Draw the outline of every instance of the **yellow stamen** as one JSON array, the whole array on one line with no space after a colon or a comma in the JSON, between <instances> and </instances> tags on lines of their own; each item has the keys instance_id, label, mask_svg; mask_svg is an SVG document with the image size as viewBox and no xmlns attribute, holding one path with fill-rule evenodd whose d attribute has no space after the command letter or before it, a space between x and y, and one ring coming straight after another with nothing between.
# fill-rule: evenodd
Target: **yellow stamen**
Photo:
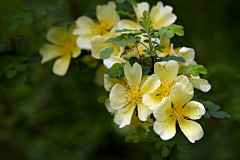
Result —
<instances>
[{"instance_id":1,"label":"yellow stamen","mask_svg":"<svg viewBox=\"0 0 240 160\"><path fill-rule=\"evenodd\" d=\"M64 47L63 45L60 51L63 55L67 54L71 54L74 49L76 46L76 42L72 39L69 37L67 37L64 41Z\"/></svg>"},{"instance_id":2,"label":"yellow stamen","mask_svg":"<svg viewBox=\"0 0 240 160\"><path fill-rule=\"evenodd\" d=\"M142 96L142 93L140 91L140 87L139 85L137 86L129 86L126 88L125 95L126 100L125 101L125 105L128 106L132 106L136 105L141 102L143 94Z\"/></svg>"}]
</instances>

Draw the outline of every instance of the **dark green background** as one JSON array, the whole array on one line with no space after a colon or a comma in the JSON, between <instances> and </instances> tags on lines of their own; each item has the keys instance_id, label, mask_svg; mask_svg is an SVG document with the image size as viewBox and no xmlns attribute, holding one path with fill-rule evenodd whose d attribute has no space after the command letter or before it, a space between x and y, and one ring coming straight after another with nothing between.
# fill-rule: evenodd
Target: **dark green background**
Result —
<instances>
[{"instance_id":1,"label":"dark green background","mask_svg":"<svg viewBox=\"0 0 240 160\"><path fill-rule=\"evenodd\" d=\"M2 75L0 83L0 159L9 160L23 159L40 160L60 159L79 160L111 159L116 160L124 159L129 160L143 160L150 159L152 154L157 154L161 152L154 149L154 143L142 142L136 144L124 142L124 136L119 134L113 126L113 117L108 113L103 104L99 104L96 100L100 95L107 95L103 88L93 84L95 69L90 69L79 63L79 58L72 61L70 69L65 77L59 77L52 74L52 62L40 66L39 55L35 52L31 56L35 58L35 63L28 64L36 70L36 75L28 79L25 83L20 85L16 84ZM192 1L167 0L163 3L173 6L173 11L178 17L176 23L185 27L185 37L175 37L172 41L176 47L184 46L194 48L196 53L196 61L208 68L209 73L204 78L208 79L213 88L207 93L196 91L198 97L205 100L210 100L219 105L226 111L231 114L232 118L228 119L203 118L198 121L203 127L205 134L201 140L191 145L190 151L186 153L181 152L174 148L169 159L204 159L214 160L239 159L240 155L239 149L240 137L240 60L239 45L240 29L239 12L240 2L236 0L196 0ZM10 33L4 30L4 24L7 19L7 14L15 10L20 9L22 4L30 1L1 0L0 11L1 22L0 29L1 37L13 39L19 35L23 35L29 39L29 43L33 44L37 41L42 44L47 29L51 28L52 24L59 21L70 21L81 15L93 16L94 6L98 4L105 4L107 0L93 0L89 1L79 0L77 10L74 6L76 1L65 1L69 5L68 10L72 10L74 14L64 10L47 12L47 28L44 28L46 23L35 14L33 25L24 27L20 26L18 30ZM15 61L14 57L29 55L27 47L30 45L21 44L7 46L9 47L0 53L0 66L7 65ZM149 1L152 6L158 1Z\"/></svg>"}]
</instances>

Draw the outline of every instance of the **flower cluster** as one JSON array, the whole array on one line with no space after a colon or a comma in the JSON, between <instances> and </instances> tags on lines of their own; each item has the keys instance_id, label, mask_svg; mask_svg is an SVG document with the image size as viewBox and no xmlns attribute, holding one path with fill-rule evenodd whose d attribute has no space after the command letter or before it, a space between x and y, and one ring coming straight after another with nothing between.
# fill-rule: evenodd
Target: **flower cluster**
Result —
<instances>
[{"instance_id":1,"label":"flower cluster","mask_svg":"<svg viewBox=\"0 0 240 160\"><path fill-rule=\"evenodd\" d=\"M96 6L96 19L94 20L86 16L81 16L76 20L76 24L69 27L53 27L47 34L47 40L53 44L44 44L40 50L43 63L58 57L53 67L53 72L58 75L62 76L66 74L70 63L71 57L75 58L79 56L81 49L87 50L91 50L91 56L96 59L102 59L105 67L101 67L108 72L100 72L99 77L104 77L104 87L106 91L111 92L105 102L105 106L110 113L114 115L114 122L121 128L131 124L132 117L136 114L138 118L141 122L145 122L151 118L153 122L152 126L155 133L163 140L168 140L172 138L176 135L176 127L178 126L189 141L193 143L203 137L203 129L197 122L193 121L201 118L206 112L204 105L198 101L193 100L194 94L194 88L207 93L211 87L207 80L200 78L200 74L207 74L207 69L202 65L198 65L195 60L195 52L193 48L184 47L174 48L170 40L174 35L183 36L184 32L183 27L179 25L173 24L177 18L173 11L172 7L159 2L149 10L149 4L145 2L134 4L133 8L135 15L133 19L121 19L116 10L116 3L111 0L108 4Z\"/></svg>"}]
</instances>

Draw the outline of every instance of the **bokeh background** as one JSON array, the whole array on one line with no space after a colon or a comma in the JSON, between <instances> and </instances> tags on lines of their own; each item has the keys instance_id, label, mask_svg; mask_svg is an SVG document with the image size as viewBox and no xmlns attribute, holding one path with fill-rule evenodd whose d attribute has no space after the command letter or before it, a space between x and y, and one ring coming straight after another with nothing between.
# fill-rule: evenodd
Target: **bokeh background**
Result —
<instances>
[{"instance_id":1,"label":"bokeh background","mask_svg":"<svg viewBox=\"0 0 240 160\"><path fill-rule=\"evenodd\" d=\"M137 144L124 142L124 134L131 131L131 127L126 131L119 131L112 121L113 117L107 111L104 105L97 102L97 98L108 93L94 83L96 68L90 68L85 64L81 64L81 58L90 52L85 52L78 58L72 61L70 68L66 76L60 77L53 75L52 70L53 61L43 65L39 64L41 59L36 50L45 42L45 32L58 22L71 22L79 16L83 14L94 18L95 5L107 3L107 0L75 0L57 1L41 0L41 2L48 2L58 6L47 9L45 14L41 16L41 6L35 6L40 14L33 12L33 23L28 26L19 26L17 30L12 32L7 32L5 24L9 19L8 14L20 9L24 4L35 1L27 0L10 0L6 1L0 0L0 39L1 43L0 62L0 159L9 160L23 159L36 160L87 160L104 159L118 160L122 159L129 160L144 160L151 159L151 154L161 154L158 150L154 149L154 144L142 141ZM240 26L240 0L197 0L191 1L163 0L164 4L173 6L173 11L178 17L176 23L185 27L185 37L175 37L172 41L176 47L184 46L194 48L196 53L196 61L208 68L209 73L203 77L209 80L213 88L207 93L196 91L197 96L204 100L210 100L219 105L226 111L231 114L232 118L228 119L203 118L198 121L204 129L205 135L201 140L191 145L189 152L183 153L174 148L169 159L182 159L197 160L204 159L214 160L239 159L240 155L239 149L240 137L240 52L239 48ZM10 70L20 63L28 67L23 71L18 71L14 78L7 78L5 70ZM151 0L150 4L155 5L157 1ZM118 9L122 8L121 4Z\"/></svg>"}]
</instances>

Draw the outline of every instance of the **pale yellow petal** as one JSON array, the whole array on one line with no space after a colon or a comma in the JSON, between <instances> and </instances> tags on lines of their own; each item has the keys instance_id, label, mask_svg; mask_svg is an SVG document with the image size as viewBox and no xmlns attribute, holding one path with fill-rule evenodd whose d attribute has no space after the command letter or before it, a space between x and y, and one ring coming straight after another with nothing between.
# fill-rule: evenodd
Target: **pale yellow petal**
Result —
<instances>
[{"instance_id":1,"label":"pale yellow petal","mask_svg":"<svg viewBox=\"0 0 240 160\"><path fill-rule=\"evenodd\" d=\"M110 92L112 88L116 83L120 83L120 80L116 78L111 78L106 74L104 74L104 87L106 91Z\"/></svg>"},{"instance_id":2,"label":"pale yellow petal","mask_svg":"<svg viewBox=\"0 0 240 160\"><path fill-rule=\"evenodd\" d=\"M178 55L179 57L183 57L185 60L185 61L184 65L188 65L191 64L194 60L195 55L195 51L191 48L182 47L179 51Z\"/></svg>"},{"instance_id":3,"label":"pale yellow petal","mask_svg":"<svg viewBox=\"0 0 240 160\"><path fill-rule=\"evenodd\" d=\"M204 92L208 92L211 88L211 86L207 80L199 78L191 78L189 79L192 84L194 87L195 88L196 88Z\"/></svg>"},{"instance_id":4,"label":"pale yellow petal","mask_svg":"<svg viewBox=\"0 0 240 160\"><path fill-rule=\"evenodd\" d=\"M191 101L189 102L184 106L183 110L184 116L189 118L192 119L196 120L201 118L205 113L205 107L199 102L195 101Z\"/></svg>"},{"instance_id":5,"label":"pale yellow petal","mask_svg":"<svg viewBox=\"0 0 240 160\"><path fill-rule=\"evenodd\" d=\"M153 114L157 121L165 121L168 117L172 115L172 111L173 111L171 104L171 99L168 97L164 97L159 105L157 105L153 112Z\"/></svg>"},{"instance_id":6,"label":"pale yellow petal","mask_svg":"<svg viewBox=\"0 0 240 160\"><path fill-rule=\"evenodd\" d=\"M181 129L184 134L188 139L191 143L195 143L196 140L200 140L203 137L204 133L202 128L201 125L193 121L189 120L182 119L180 122L178 122Z\"/></svg>"},{"instance_id":7,"label":"pale yellow petal","mask_svg":"<svg viewBox=\"0 0 240 160\"><path fill-rule=\"evenodd\" d=\"M117 23L117 28L118 30L127 29L136 30L140 29L140 25L137 23L133 21L125 19L121 20Z\"/></svg>"},{"instance_id":8,"label":"pale yellow petal","mask_svg":"<svg viewBox=\"0 0 240 160\"><path fill-rule=\"evenodd\" d=\"M189 80L186 76L182 75L178 75L180 76L177 76L174 80L175 83L179 82L184 83L190 82L189 81Z\"/></svg>"},{"instance_id":9,"label":"pale yellow petal","mask_svg":"<svg viewBox=\"0 0 240 160\"><path fill-rule=\"evenodd\" d=\"M111 107L115 110L122 108L125 104L125 99L126 101L125 94L126 89L123 85L116 83L118 84L115 84L112 88L111 92L110 93L109 100L110 98L110 103Z\"/></svg>"},{"instance_id":10,"label":"pale yellow petal","mask_svg":"<svg viewBox=\"0 0 240 160\"><path fill-rule=\"evenodd\" d=\"M144 103L139 103L138 105L137 103L138 116L141 121L145 121L149 118L148 117L152 112L152 110L151 110L147 107L142 104Z\"/></svg>"},{"instance_id":11,"label":"pale yellow petal","mask_svg":"<svg viewBox=\"0 0 240 160\"><path fill-rule=\"evenodd\" d=\"M95 25L94 21L90 18L86 16L81 16L75 21L77 28L72 31L73 35L83 35L92 33L92 30Z\"/></svg>"},{"instance_id":12,"label":"pale yellow petal","mask_svg":"<svg viewBox=\"0 0 240 160\"><path fill-rule=\"evenodd\" d=\"M120 125L119 128L122 128L131 123L131 119L135 108L135 106L129 106L118 110L116 114L115 113L114 122L119 125Z\"/></svg>"},{"instance_id":13,"label":"pale yellow petal","mask_svg":"<svg viewBox=\"0 0 240 160\"><path fill-rule=\"evenodd\" d=\"M106 40L103 36L97 35L93 37L92 36L91 43L91 53L92 57L97 58L95 59L100 59L100 53L103 49L104 48L109 46L110 45L102 42L105 42Z\"/></svg>"},{"instance_id":14,"label":"pale yellow petal","mask_svg":"<svg viewBox=\"0 0 240 160\"><path fill-rule=\"evenodd\" d=\"M154 131L162 138L160 139L167 140L168 140L174 137L176 133L176 120L172 117L170 117L164 121L155 121L153 127Z\"/></svg>"},{"instance_id":15,"label":"pale yellow petal","mask_svg":"<svg viewBox=\"0 0 240 160\"><path fill-rule=\"evenodd\" d=\"M71 36L71 34L66 26L55 26L57 27L53 27L47 32L46 37L49 42L59 45L64 46L64 45L66 38L67 38Z\"/></svg>"},{"instance_id":16,"label":"pale yellow petal","mask_svg":"<svg viewBox=\"0 0 240 160\"><path fill-rule=\"evenodd\" d=\"M84 34L86 35L82 35L77 38L77 44L80 48L85 49L91 49L91 38L96 35L92 34Z\"/></svg>"},{"instance_id":17,"label":"pale yellow petal","mask_svg":"<svg viewBox=\"0 0 240 160\"><path fill-rule=\"evenodd\" d=\"M140 91L143 95L145 94L149 94L156 90L161 84L160 80L157 74L152 74L152 75L148 77L146 81L144 83Z\"/></svg>"},{"instance_id":18,"label":"pale yellow petal","mask_svg":"<svg viewBox=\"0 0 240 160\"><path fill-rule=\"evenodd\" d=\"M131 67L130 63L126 63L124 69L124 73L126 78L128 82L128 85L131 86L136 86L140 85L141 80L142 76L142 70L141 66L137 63L134 63L133 67L132 65Z\"/></svg>"},{"instance_id":19,"label":"pale yellow petal","mask_svg":"<svg viewBox=\"0 0 240 160\"><path fill-rule=\"evenodd\" d=\"M81 53L81 49L77 46L73 48L72 53L72 58L77 58Z\"/></svg>"},{"instance_id":20,"label":"pale yellow petal","mask_svg":"<svg viewBox=\"0 0 240 160\"><path fill-rule=\"evenodd\" d=\"M160 79L162 84L165 83L169 83L171 84L176 77L177 76L179 67L177 62L172 60L171 60L167 62L159 62L155 63L154 68L154 72L158 75Z\"/></svg>"},{"instance_id":21,"label":"pale yellow petal","mask_svg":"<svg viewBox=\"0 0 240 160\"><path fill-rule=\"evenodd\" d=\"M70 64L71 59L71 55L69 54L65 54L65 55L57 59L54 64L53 69L53 73L59 76L64 76L66 74Z\"/></svg>"},{"instance_id":22,"label":"pale yellow petal","mask_svg":"<svg viewBox=\"0 0 240 160\"><path fill-rule=\"evenodd\" d=\"M40 48L39 52L42 57L41 63L44 63L51 60L63 55L61 51L60 53L60 51L62 48L58 46L50 44L45 44Z\"/></svg>"},{"instance_id":23,"label":"pale yellow petal","mask_svg":"<svg viewBox=\"0 0 240 160\"><path fill-rule=\"evenodd\" d=\"M105 101L105 105L109 113L114 113L116 111L110 106L110 102L109 98Z\"/></svg>"},{"instance_id":24,"label":"pale yellow petal","mask_svg":"<svg viewBox=\"0 0 240 160\"><path fill-rule=\"evenodd\" d=\"M142 100L143 104L149 108L149 109L154 110L157 106L158 105L161 103L162 99L160 96L156 96L155 94L145 94L144 96L143 94L143 98Z\"/></svg>"},{"instance_id":25,"label":"pale yellow petal","mask_svg":"<svg viewBox=\"0 0 240 160\"><path fill-rule=\"evenodd\" d=\"M109 27L108 29L110 29L118 22L120 18L116 11L116 6L115 2L111 1L109 1L108 4L102 5L97 5L96 12L97 17L98 21L106 23Z\"/></svg>"},{"instance_id":26,"label":"pale yellow petal","mask_svg":"<svg viewBox=\"0 0 240 160\"><path fill-rule=\"evenodd\" d=\"M170 92L170 97L175 107L175 105L176 105L180 107L181 107L186 104L186 103L192 99L194 92L192 84L190 82L186 83L184 83L178 82L172 89Z\"/></svg>"},{"instance_id":27,"label":"pale yellow petal","mask_svg":"<svg viewBox=\"0 0 240 160\"><path fill-rule=\"evenodd\" d=\"M118 56L111 55L109 58L103 60L104 66L105 64L107 68L111 68L113 64L118 63L124 63L127 61L122 58Z\"/></svg>"},{"instance_id":28,"label":"pale yellow petal","mask_svg":"<svg viewBox=\"0 0 240 160\"><path fill-rule=\"evenodd\" d=\"M164 34L160 37L160 45L164 45L168 44L169 46L170 42L170 38L167 37L166 33Z\"/></svg>"},{"instance_id":29,"label":"pale yellow petal","mask_svg":"<svg viewBox=\"0 0 240 160\"><path fill-rule=\"evenodd\" d=\"M140 21L140 19L143 15L144 10L145 11L149 12L149 4L146 2L140 2L142 3L137 3L137 6L133 6L134 11L138 21L139 19Z\"/></svg>"}]
</instances>

